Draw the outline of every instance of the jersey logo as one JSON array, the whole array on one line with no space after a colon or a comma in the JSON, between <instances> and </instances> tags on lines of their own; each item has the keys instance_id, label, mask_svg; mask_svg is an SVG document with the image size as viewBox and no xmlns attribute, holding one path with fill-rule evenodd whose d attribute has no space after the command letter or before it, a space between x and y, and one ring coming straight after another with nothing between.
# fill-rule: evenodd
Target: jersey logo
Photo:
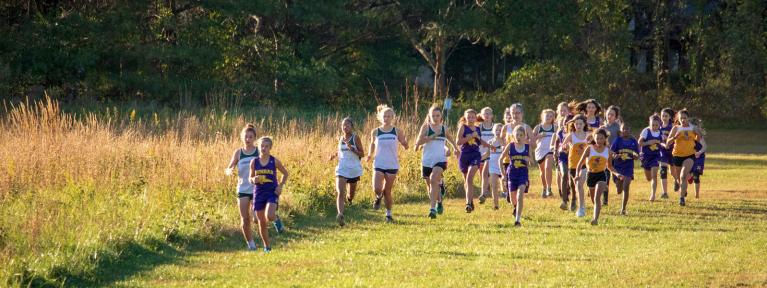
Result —
<instances>
[{"instance_id":1,"label":"jersey logo","mask_svg":"<svg viewBox=\"0 0 767 288\"><path fill-rule=\"evenodd\" d=\"M520 160L515 160L513 164L514 166L514 168L523 168L527 166Z\"/></svg>"},{"instance_id":2,"label":"jersey logo","mask_svg":"<svg viewBox=\"0 0 767 288\"><path fill-rule=\"evenodd\" d=\"M658 149L657 144L653 144L649 146L649 150L653 151L657 151Z\"/></svg>"}]
</instances>

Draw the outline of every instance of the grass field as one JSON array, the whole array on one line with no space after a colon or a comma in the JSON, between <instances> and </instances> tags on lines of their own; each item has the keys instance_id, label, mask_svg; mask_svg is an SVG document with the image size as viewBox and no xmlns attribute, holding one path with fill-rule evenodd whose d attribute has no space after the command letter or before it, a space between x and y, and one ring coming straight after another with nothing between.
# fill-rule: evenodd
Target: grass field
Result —
<instances>
[{"instance_id":1,"label":"grass field","mask_svg":"<svg viewBox=\"0 0 767 288\"><path fill-rule=\"evenodd\" d=\"M537 169L533 172L522 227L515 228L508 204L495 212L486 203L471 214L464 214L458 175L453 168L447 176L449 195L445 214L435 220L427 219L428 207L419 174L420 155L409 150L403 153L401 178L395 188L395 224L383 224L383 212L370 210L369 169L361 182L360 198L347 212L347 227L339 228L335 223L332 181L334 164L326 161L335 148L337 117L302 120L273 116L258 122L259 135L273 134L276 138L275 153L292 173L281 211L288 224L288 232L275 237L272 254L245 251L232 192L235 182L221 173L237 143L236 133L248 116L219 114L140 115L111 112L98 116L61 113L55 102L18 107L6 111L0 132L0 216L0 263L0 285L27 286L259 286L557 286L767 286L767 178L766 131L709 131L710 146L700 199L689 198L687 207L679 207L674 199L648 202L648 183L638 178L633 184L628 216L618 216L618 197L611 191L611 204L605 209L599 226L593 227L584 219L558 209L557 199L540 199ZM399 126L414 134L416 121L401 121ZM373 119L365 120L365 130L373 126Z\"/></svg>"}]
</instances>

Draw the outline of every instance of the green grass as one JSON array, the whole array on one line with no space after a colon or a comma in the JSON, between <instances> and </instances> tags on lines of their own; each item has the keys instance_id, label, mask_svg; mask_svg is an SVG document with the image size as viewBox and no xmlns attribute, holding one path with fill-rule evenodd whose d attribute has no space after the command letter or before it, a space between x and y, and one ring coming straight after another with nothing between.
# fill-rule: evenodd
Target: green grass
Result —
<instances>
[{"instance_id":1,"label":"green grass","mask_svg":"<svg viewBox=\"0 0 767 288\"><path fill-rule=\"evenodd\" d=\"M471 214L463 213L462 200L455 197L447 202L445 215L435 220L427 219L428 207L424 198L395 205L396 224L383 224L383 212L370 210L368 203L357 203L347 211L348 226L341 228L336 227L332 211L294 218L288 234L276 236L273 254L242 250L244 244L232 225L231 232L214 242L187 245L172 252L171 260L158 262L156 267L138 269L127 267L123 272L131 275L103 283L119 286L302 286L306 287L371 286L588 286L601 285L624 286L767 286L767 259L764 255L767 244L767 193L764 172L767 155L710 154L708 163L701 199L688 199L688 207L679 207L674 198L653 203L647 201L647 183L643 180L634 181L628 216L618 216L618 197L611 191L612 202L603 213L599 227L589 226L588 217L578 219L572 212L559 211L557 199L542 199L534 193L528 194L522 228L514 228L510 205L504 205L496 212L487 203ZM538 191L536 181L531 191Z\"/></svg>"}]
</instances>

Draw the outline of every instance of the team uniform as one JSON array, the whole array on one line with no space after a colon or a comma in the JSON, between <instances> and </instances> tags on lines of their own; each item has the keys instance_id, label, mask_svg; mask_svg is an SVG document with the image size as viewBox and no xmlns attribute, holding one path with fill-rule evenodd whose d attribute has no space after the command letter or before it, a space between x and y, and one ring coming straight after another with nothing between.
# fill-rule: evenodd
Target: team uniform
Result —
<instances>
[{"instance_id":1,"label":"team uniform","mask_svg":"<svg viewBox=\"0 0 767 288\"><path fill-rule=\"evenodd\" d=\"M571 133L571 142L570 149L568 155L568 166L570 173L571 177L575 178L577 174L577 169L582 169L585 167L577 167L579 161L588 146L586 141L586 137L582 138L578 138L577 133Z\"/></svg>"},{"instance_id":2,"label":"team uniform","mask_svg":"<svg viewBox=\"0 0 767 288\"><path fill-rule=\"evenodd\" d=\"M253 159L259 156L257 148L252 154L246 154L243 149L239 149L239 160L237 164L238 170L238 183L237 181L238 198L246 197L252 200L253 198L254 186L250 182L248 178L250 174L250 164Z\"/></svg>"},{"instance_id":3,"label":"team uniform","mask_svg":"<svg viewBox=\"0 0 767 288\"><path fill-rule=\"evenodd\" d=\"M379 128L376 129L375 144L375 156L373 166L375 171L381 172L387 174L397 174L400 167L398 159L398 136L396 127L392 127L391 131L384 131Z\"/></svg>"},{"instance_id":4,"label":"team uniform","mask_svg":"<svg viewBox=\"0 0 767 288\"><path fill-rule=\"evenodd\" d=\"M695 158L695 161L691 171L693 180L696 183L700 183L700 176L703 175L704 166L705 160L705 152L704 152L697 158ZM701 143L696 141L695 148L696 151L700 151L702 149L702 145Z\"/></svg>"},{"instance_id":5,"label":"team uniform","mask_svg":"<svg viewBox=\"0 0 767 288\"><path fill-rule=\"evenodd\" d=\"M557 164L562 167L568 167L568 152L566 149L558 152L557 159ZM555 143L556 147L560 147L565 138L566 134L565 133L565 127L560 127L558 132L557 133L557 141L555 141Z\"/></svg>"},{"instance_id":6,"label":"team uniform","mask_svg":"<svg viewBox=\"0 0 767 288\"><path fill-rule=\"evenodd\" d=\"M422 174L423 178L429 178L434 167L440 167L445 171L447 167L447 157L445 153L446 135L445 128L442 124L439 133L436 133L428 124L427 136L432 136L436 134L436 138L430 140L424 144L422 154Z\"/></svg>"},{"instance_id":7,"label":"team uniform","mask_svg":"<svg viewBox=\"0 0 767 288\"><path fill-rule=\"evenodd\" d=\"M672 156L672 164L679 167L683 166L684 161L688 159L694 159L695 158L694 154L696 153L695 145L700 136L695 131L695 126L691 125L687 127L677 126L677 135L674 141L674 146L671 152Z\"/></svg>"},{"instance_id":8,"label":"team uniform","mask_svg":"<svg viewBox=\"0 0 767 288\"><path fill-rule=\"evenodd\" d=\"M589 122L587 119L587 129L590 131L592 131L599 128L601 125L602 120L601 119L599 116L595 116L595 118L594 122Z\"/></svg>"},{"instance_id":9,"label":"team uniform","mask_svg":"<svg viewBox=\"0 0 767 288\"><path fill-rule=\"evenodd\" d=\"M358 149L357 143L354 142L356 137L353 133L349 142L350 148L344 142L344 137L341 136L338 147L339 161L335 171L337 177L342 177L346 179L348 183L354 183L358 182L363 173L363 170L360 157L350 149L352 147L356 149Z\"/></svg>"},{"instance_id":10,"label":"team uniform","mask_svg":"<svg viewBox=\"0 0 767 288\"><path fill-rule=\"evenodd\" d=\"M662 152L663 148L661 144L654 144L641 147L640 159L642 168L645 170L651 170L651 169L659 166L659 163L662 157ZM644 129L643 129L640 135L640 139L644 142L655 140L663 142L664 137L661 130L653 132L649 127Z\"/></svg>"},{"instance_id":11,"label":"team uniform","mask_svg":"<svg viewBox=\"0 0 767 288\"><path fill-rule=\"evenodd\" d=\"M593 148L594 147L589 146L590 152L587 163L588 174L587 175L587 187L591 188L595 187L598 182L603 182L607 183L607 173L604 172L607 170L607 162L609 158L610 149L606 147L600 152Z\"/></svg>"},{"instance_id":12,"label":"team uniform","mask_svg":"<svg viewBox=\"0 0 767 288\"><path fill-rule=\"evenodd\" d=\"M489 169L488 171L490 175L497 175L499 176L503 174L502 169L499 165L498 161L502 153L503 147L500 143L499 139L493 138L488 143L495 147L495 151L491 151L488 160Z\"/></svg>"},{"instance_id":13,"label":"team uniform","mask_svg":"<svg viewBox=\"0 0 767 288\"><path fill-rule=\"evenodd\" d=\"M509 192L512 193L517 190L519 186L524 185L529 186L529 179L527 158L529 154L529 145L525 144L522 151L518 151L514 143L511 143L509 149L508 156L510 160L510 164L506 170L506 176L507 174ZM526 194L528 189L527 188L525 192Z\"/></svg>"},{"instance_id":14,"label":"team uniform","mask_svg":"<svg viewBox=\"0 0 767 288\"><path fill-rule=\"evenodd\" d=\"M461 151L459 159L459 167L462 173L467 173L470 166L477 166L480 164L482 156L479 149L480 145L480 138L471 138L465 143L460 146ZM471 127L464 125L462 137L465 137L475 132L479 135L481 132L479 127Z\"/></svg>"},{"instance_id":15,"label":"team uniform","mask_svg":"<svg viewBox=\"0 0 767 288\"><path fill-rule=\"evenodd\" d=\"M553 154L551 147L551 142L553 137L556 132L556 125L552 124L549 129L544 129L542 125L538 126L538 131L534 131L542 137L538 141L537 146L535 150L535 161L539 164L543 163L547 155Z\"/></svg>"},{"instance_id":16,"label":"team uniform","mask_svg":"<svg viewBox=\"0 0 767 288\"><path fill-rule=\"evenodd\" d=\"M489 143L490 140L494 138L493 128L494 124L491 124L490 128L485 129L484 125L484 121L483 123L479 125L480 131L481 131L480 136L480 137L484 142ZM490 149L486 147L480 147L480 154L483 155ZM484 159L482 159L482 162L488 161L488 158Z\"/></svg>"},{"instance_id":17,"label":"team uniform","mask_svg":"<svg viewBox=\"0 0 767 288\"><path fill-rule=\"evenodd\" d=\"M612 144L610 150L618 156L613 159L613 167L621 175L634 179L634 165L635 155L639 153L639 145L636 139L632 137L627 139L622 137L620 138L616 138ZM612 180L617 182L617 178Z\"/></svg>"},{"instance_id":18,"label":"team uniform","mask_svg":"<svg viewBox=\"0 0 767 288\"><path fill-rule=\"evenodd\" d=\"M671 151L672 147L662 147L661 145L660 150L660 155L659 162L665 164L670 165L672 162L672 156ZM662 139L662 143L666 143L667 140L670 132L673 127L673 123L669 123L669 125L665 126L661 126L660 128Z\"/></svg>"},{"instance_id":19,"label":"team uniform","mask_svg":"<svg viewBox=\"0 0 767 288\"><path fill-rule=\"evenodd\" d=\"M254 185L254 200L253 205L254 211L259 211L264 210L268 202L269 203L279 204L279 197L276 193L277 184L275 158L270 156L267 165L261 165L260 161L260 157L253 159L254 163L254 169L256 176L260 179L259 183Z\"/></svg>"}]
</instances>

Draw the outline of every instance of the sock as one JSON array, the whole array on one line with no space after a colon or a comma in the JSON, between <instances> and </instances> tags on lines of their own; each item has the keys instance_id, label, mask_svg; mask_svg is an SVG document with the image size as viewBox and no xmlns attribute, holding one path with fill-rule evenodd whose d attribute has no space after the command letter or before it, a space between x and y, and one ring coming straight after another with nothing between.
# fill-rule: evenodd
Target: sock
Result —
<instances>
[{"instance_id":1,"label":"sock","mask_svg":"<svg viewBox=\"0 0 767 288\"><path fill-rule=\"evenodd\" d=\"M251 241L247 241L248 248L255 249L256 247L255 241L253 240L249 240Z\"/></svg>"},{"instance_id":2,"label":"sock","mask_svg":"<svg viewBox=\"0 0 767 288\"><path fill-rule=\"evenodd\" d=\"M386 216L391 217L392 215L392 211L390 209L386 209Z\"/></svg>"}]
</instances>

